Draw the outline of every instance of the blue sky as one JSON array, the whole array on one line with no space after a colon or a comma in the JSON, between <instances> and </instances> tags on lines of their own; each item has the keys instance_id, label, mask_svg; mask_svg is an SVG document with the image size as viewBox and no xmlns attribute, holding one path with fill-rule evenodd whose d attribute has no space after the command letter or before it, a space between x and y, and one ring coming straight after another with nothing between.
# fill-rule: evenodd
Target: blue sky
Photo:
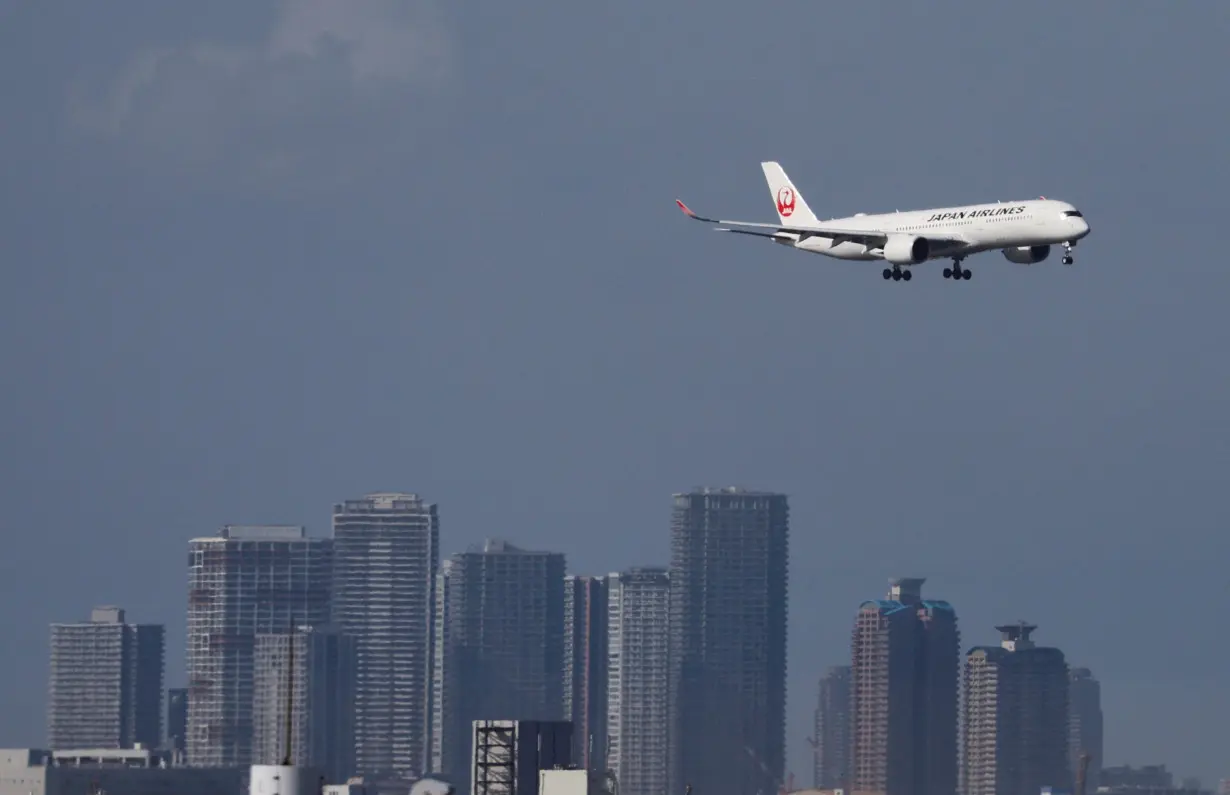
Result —
<instances>
[{"instance_id":1,"label":"blue sky","mask_svg":"<svg viewBox=\"0 0 1230 795\"><path fill-rule=\"evenodd\" d=\"M1217 243L1225 212L1229 5L1108 3L706 3L630 0L617 4L230 1L206 4L0 0L0 259L5 277L0 295L0 496L4 499L0 631L11 644L0 665L0 745L42 744L48 623L85 617L93 603L122 603L134 620L167 622L170 684L182 678L186 540L225 523L294 522L326 535L332 502L380 488L415 491L440 504L446 552L491 535L564 552L580 574L666 561L670 493L703 483L783 490L793 499L788 759L800 782L810 781L807 737L819 673L845 658L857 603L883 594L890 576L927 576L926 593L957 606L966 647L996 640L993 624L1024 618L1104 682L1108 764L1164 762L1211 785L1225 770L1227 517L1219 495L1230 458L1224 307L1230 280ZM757 162L778 159L821 217L1043 195L1075 202L1094 227L1072 266L1014 266L995 253L970 259L971 282L943 281L936 262L907 284L881 281L878 266L837 262L710 232L678 214L674 198L719 216L771 221L774 210Z\"/></svg>"}]
</instances>

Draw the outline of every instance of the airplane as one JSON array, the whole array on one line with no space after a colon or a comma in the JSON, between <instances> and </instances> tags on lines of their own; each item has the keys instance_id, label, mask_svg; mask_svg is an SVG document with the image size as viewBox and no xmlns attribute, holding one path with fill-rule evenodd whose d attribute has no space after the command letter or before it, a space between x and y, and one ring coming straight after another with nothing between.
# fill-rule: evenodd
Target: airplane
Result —
<instances>
[{"instance_id":1,"label":"airplane","mask_svg":"<svg viewBox=\"0 0 1230 795\"><path fill-rule=\"evenodd\" d=\"M757 236L800 250L843 260L887 262L881 276L886 280L911 280L911 268L933 259L952 259L953 267L942 270L945 279L970 280L972 271L961 266L965 258L979 252L999 250L1009 262L1029 265L1048 259L1052 246L1060 245L1064 248L1063 265L1073 264L1072 249L1091 231L1088 222L1072 204L1043 197L1036 200L992 203L870 215L865 213L823 221L818 219L777 161L760 163L779 216L779 224L723 220L699 216L677 198L676 203L689 218L721 226L715 230Z\"/></svg>"}]
</instances>

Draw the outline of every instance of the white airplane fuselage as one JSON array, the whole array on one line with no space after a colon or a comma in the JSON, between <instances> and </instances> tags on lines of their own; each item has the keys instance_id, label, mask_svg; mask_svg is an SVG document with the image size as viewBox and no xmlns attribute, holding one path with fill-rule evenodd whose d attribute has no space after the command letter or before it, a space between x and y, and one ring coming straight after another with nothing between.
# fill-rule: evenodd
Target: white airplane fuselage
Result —
<instances>
[{"instance_id":1,"label":"white airplane fuselage","mask_svg":"<svg viewBox=\"0 0 1230 795\"><path fill-rule=\"evenodd\" d=\"M1062 201L1039 199L1019 202L1004 202L881 214L863 214L819 222L824 226L854 230L883 231L907 238L922 238L948 236L963 239L966 245L931 245L923 261L949 258L994 250L1056 245L1077 241L1089 233L1088 225L1071 204ZM808 252L845 260L885 260L884 249L838 238L779 233L775 241ZM901 267L922 263L901 261ZM805 222L797 222L798 227L811 226Z\"/></svg>"},{"instance_id":2,"label":"white airplane fuselage","mask_svg":"<svg viewBox=\"0 0 1230 795\"><path fill-rule=\"evenodd\" d=\"M748 235L800 250L842 260L885 262L882 278L908 282L912 276L910 267L934 260L951 258L953 266L942 271L945 279L969 280L972 272L960 264L966 257L981 252L999 250L1010 263L1035 264L1048 258L1052 245L1063 246L1062 264L1072 265L1072 248L1091 231L1081 212L1067 202L1042 198L1016 202L1000 202L879 214L861 214L824 221L818 218L778 162L766 160L760 164L778 217L778 223L726 220L698 215L677 198L676 203L685 215L697 221L716 225L716 231Z\"/></svg>"}]
</instances>

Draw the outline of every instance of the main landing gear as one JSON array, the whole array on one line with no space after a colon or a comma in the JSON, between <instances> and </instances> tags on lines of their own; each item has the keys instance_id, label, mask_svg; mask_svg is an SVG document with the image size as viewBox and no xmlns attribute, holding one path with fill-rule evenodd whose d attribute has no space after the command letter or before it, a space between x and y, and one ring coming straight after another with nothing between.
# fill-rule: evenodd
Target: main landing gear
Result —
<instances>
[{"instance_id":1,"label":"main landing gear","mask_svg":"<svg viewBox=\"0 0 1230 795\"><path fill-rule=\"evenodd\" d=\"M1065 242L1063 246L1065 253L1061 260L1062 264L1068 266L1073 264L1072 250L1075 244L1071 242Z\"/></svg>"},{"instance_id":2,"label":"main landing gear","mask_svg":"<svg viewBox=\"0 0 1230 795\"><path fill-rule=\"evenodd\" d=\"M969 280L973 276L970 270L961 268L962 258L953 258L953 268L945 268L943 271L943 278L948 279L960 280L962 279Z\"/></svg>"},{"instance_id":3,"label":"main landing gear","mask_svg":"<svg viewBox=\"0 0 1230 795\"><path fill-rule=\"evenodd\" d=\"M902 270L898 267L894 266L893 268L887 268L882 271L882 275L883 279L897 281L903 280L908 281L912 279L912 272L908 270Z\"/></svg>"}]
</instances>

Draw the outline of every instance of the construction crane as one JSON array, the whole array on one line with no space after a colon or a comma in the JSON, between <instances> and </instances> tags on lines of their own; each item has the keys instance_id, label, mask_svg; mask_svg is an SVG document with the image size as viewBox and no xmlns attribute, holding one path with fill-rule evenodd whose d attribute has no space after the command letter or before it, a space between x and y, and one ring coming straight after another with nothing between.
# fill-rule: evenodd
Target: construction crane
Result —
<instances>
[{"instance_id":1,"label":"construction crane","mask_svg":"<svg viewBox=\"0 0 1230 795\"><path fill-rule=\"evenodd\" d=\"M1075 795L1086 795L1086 791L1087 771L1092 757L1088 751L1082 750L1079 756L1079 760L1075 786Z\"/></svg>"}]
</instances>

